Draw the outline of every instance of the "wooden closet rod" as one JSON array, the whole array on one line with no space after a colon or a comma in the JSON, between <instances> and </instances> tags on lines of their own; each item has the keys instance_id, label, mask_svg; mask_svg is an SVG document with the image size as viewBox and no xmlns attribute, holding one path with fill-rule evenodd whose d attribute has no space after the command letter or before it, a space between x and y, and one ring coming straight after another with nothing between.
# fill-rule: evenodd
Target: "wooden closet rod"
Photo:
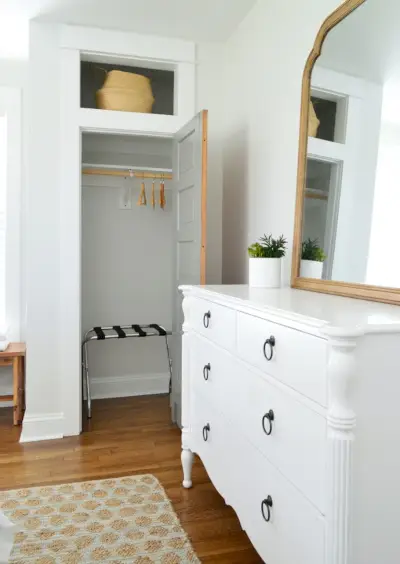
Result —
<instances>
[{"instance_id":1,"label":"wooden closet rod","mask_svg":"<svg viewBox=\"0 0 400 564\"><path fill-rule=\"evenodd\" d=\"M158 179L173 180L173 175L169 173L160 173L142 172L132 171L128 169L124 170L117 170L98 168L100 169L92 168L83 168L82 173L88 175L100 175L113 176L132 177L139 178Z\"/></svg>"}]
</instances>

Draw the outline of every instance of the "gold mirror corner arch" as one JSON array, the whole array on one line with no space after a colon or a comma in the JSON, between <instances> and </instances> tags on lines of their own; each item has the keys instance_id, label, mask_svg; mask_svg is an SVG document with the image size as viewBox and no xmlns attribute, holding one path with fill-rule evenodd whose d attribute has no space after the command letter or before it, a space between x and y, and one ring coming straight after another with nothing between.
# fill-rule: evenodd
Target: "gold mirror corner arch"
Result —
<instances>
[{"instance_id":1,"label":"gold mirror corner arch","mask_svg":"<svg viewBox=\"0 0 400 564\"><path fill-rule=\"evenodd\" d=\"M300 276L300 267L302 258L303 226L306 186L307 167L309 154L308 149L311 89L312 74L315 64L321 55L325 41L329 33L333 29L361 6L374 0L345 0L323 23L318 33L311 52L307 60L303 75L302 86L300 124L297 183L295 213L291 281L291 286L294 288L342 296L400 305L400 287L394 287L349 281L349 282L330 279L323 279ZM400 239L399 241L399 265L400 263ZM400 50L399 52L399 67L400 65Z\"/></svg>"}]
</instances>

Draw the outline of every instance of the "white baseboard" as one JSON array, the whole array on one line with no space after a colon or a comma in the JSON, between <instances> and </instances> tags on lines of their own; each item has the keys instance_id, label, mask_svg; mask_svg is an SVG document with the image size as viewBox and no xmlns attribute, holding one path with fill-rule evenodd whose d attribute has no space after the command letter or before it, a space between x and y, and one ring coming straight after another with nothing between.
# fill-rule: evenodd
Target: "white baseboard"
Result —
<instances>
[{"instance_id":1,"label":"white baseboard","mask_svg":"<svg viewBox=\"0 0 400 564\"><path fill-rule=\"evenodd\" d=\"M92 399L98 399L124 397L143 395L159 394L168 393L169 389L169 373L158 373L154 374L142 374L90 379Z\"/></svg>"},{"instance_id":2,"label":"white baseboard","mask_svg":"<svg viewBox=\"0 0 400 564\"><path fill-rule=\"evenodd\" d=\"M63 434L64 418L63 413L52 413L29 415L29 413L24 416L20 441L22 443L63 438Z\"/></svg>"},{"instance_id":3,"label":"white baseboard","mask_svg":"<svg viewBox=\"0 0 400 564\"><path fill-rule=\"evenodd\" d=\"M91 391L93 399L113 398L168 393L169 389L169 373L158 373L156 374L144 374L102 378L95 378L91 379ZM27 413L24 418L20 442L23 443L45 440L58 439L64 437L64 418L63 413L37 414L31 414Z\"/></svg>"}]
</instances>

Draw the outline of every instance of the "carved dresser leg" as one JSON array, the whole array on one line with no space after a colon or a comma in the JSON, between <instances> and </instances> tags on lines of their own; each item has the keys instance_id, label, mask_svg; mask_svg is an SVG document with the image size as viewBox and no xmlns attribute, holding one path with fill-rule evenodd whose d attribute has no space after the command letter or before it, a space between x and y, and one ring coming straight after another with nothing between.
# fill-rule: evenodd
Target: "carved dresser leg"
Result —
<instances>
[{"instance_id":1,"label":"carved dresser leg","mask_svg":"<svg viewBox=\"0 0 400 564\"><path fill-rule=\"evenodd\" d=\"M193 460L194 456L191 450L187 449L183 449L181 454L181 458L183 470L183 475L184 479L182 484L184 488L192 488L192 483L191 479Z\"/></svg>"},{"instance_id":2,"label":"carved dresser leg","mask_svg":"<svg viewBox=\"0 0 400 564\"><path fill-rule=\"evenodd\" d=\"M329 392L329 405L327 417L328 431L328 496L327 519L328 526L327 547L327 564L351 564L351 515L352 483L352 456L356 418L352 404L352 391L356 377L356 371L355 352L358 334L350 335L340 335L328 330L330 352L328 366Z\"/></svg>"}]
</instances>

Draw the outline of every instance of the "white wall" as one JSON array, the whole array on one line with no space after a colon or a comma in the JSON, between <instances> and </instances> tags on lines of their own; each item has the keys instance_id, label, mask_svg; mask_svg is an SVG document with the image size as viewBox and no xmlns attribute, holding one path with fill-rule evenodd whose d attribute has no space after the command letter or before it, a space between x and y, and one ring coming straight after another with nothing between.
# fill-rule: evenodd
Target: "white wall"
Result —
<instances>
[{"instance_id":1,"label":"white wall","mask_svg":"<svg viewBox=\"0 0 400 564\"><path fill-rule=\"evenodd\" d=\"M19 87L22 89L26 88L27 84L28 76L28 60L12 59L4 59L0 58L0 86L10 86Z\"/></svg>"},{"instance_id":2,"label":"white wall","mask_svg":"<svg viewBox=\"0 0 400 564\"><path fill-rule=\"evenodd\" d=\"M162 211L159 206L159 182L155 183L156 209L150 207L152 180L145 180L148 206L137 206L142 180L122 177L82 175L82 333L96 326L124 325L157 323L171 330L172 324L173 290L173 229L169 183L165 182L167 207ZM168 392L169 372L164 338L107 341L106 343L92 343L88 345L93 397L117 397L123 395L155 393L164 393ZM83 135L83 161L136 166L171 167L172 157L172 140L123 138L108 135L92 136ZM126 186L131 195L132 209L120 210L119 204L122 191Z\"/></svg>"},{"instance_id":3,"label":"white wall","mask_svg":"<svg viewBox=\"0 0 400 564\"><path fill-rule=\"evenodd\" d=\"M223 282L228 283L242 283L247 281L247 262L246 247L265 232L277 235L284 233L291 248L293 236L300 107L301 83L305 62L322 21L341 3L336 0L309 0L302 2L283 2L260 0L225 45L225 71L224 110L225 116L224 169L223 256ZM289 284L291 251L285 260L284 279Z\"/></svg>"}]
</instances>

